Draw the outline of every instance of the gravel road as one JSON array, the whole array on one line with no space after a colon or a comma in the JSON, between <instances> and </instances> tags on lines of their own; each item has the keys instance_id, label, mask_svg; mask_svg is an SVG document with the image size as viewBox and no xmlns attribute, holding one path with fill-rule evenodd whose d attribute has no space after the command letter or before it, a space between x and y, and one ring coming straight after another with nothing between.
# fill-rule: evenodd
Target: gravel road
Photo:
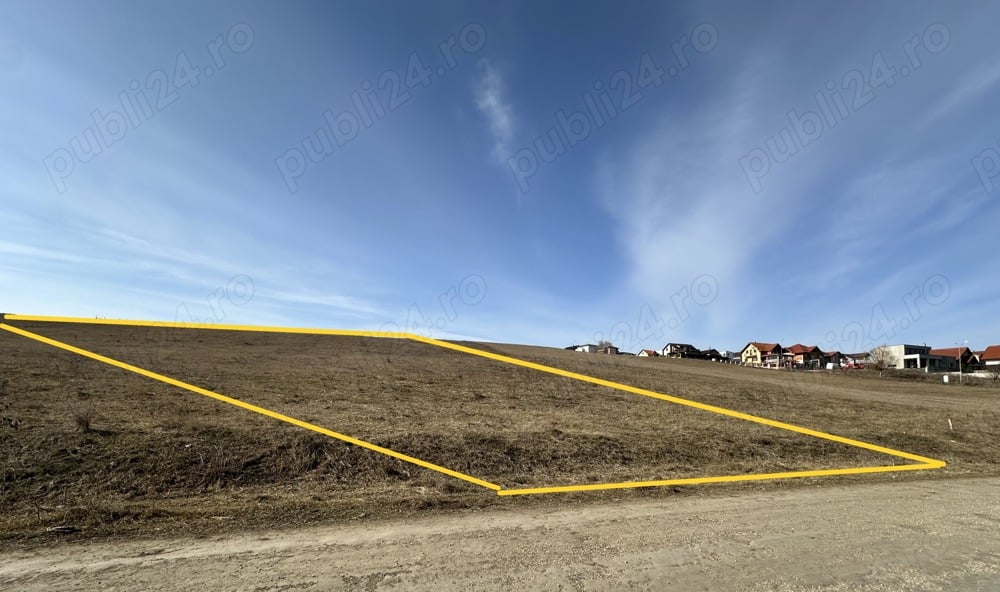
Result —
<instances>
[{"instance_id":1,"label":"gravel road","mask_svg":"<svg viewBox=\"0 0 1000 592\"><path fill-rule=\"evenodd\" d=\"M1000 590L1000 478L809 486L779 491L613 503L585 504L565 510L544 509L471 511L399 522L381 522L247 536L58 546L54 548L0 553L0 588L8 590L456 590L479 589L610 590L750 590L805 591Z\"/></svg>"}]
</instances>

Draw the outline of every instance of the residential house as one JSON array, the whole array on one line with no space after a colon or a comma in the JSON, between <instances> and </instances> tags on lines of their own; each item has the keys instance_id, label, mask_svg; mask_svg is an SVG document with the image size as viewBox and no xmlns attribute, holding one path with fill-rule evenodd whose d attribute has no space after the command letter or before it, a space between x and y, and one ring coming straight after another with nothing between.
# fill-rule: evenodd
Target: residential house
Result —
<instances>
[{"instance_id":1,"label":"residential house","mask_svg":"<svg viewBox=\"0 0 1000 592\"><path fill-rule=\"evenodd\" d=\"M611 345L606 345L608 346L599 347L597 351L602 354L617 355L619 352L619 348L615 346Z\"/></svg>"},{"instance_id":2,"label":"residential house","mask_svg":"<svg viewBox=\"0 0 1000 592\"><path fill-rule=\"evenodd\" d=\"M684 358L701 357L701 352L696 348L693 345L680 343L669 343L661 350L661 355L669 357L680 358Z\"/></svg>"},{"instance_id":3,"label":"residential house","mask_svg":"<svg viewBox=\"0 0 1000 592\"><path fill-rule=\"evenodd\" d=\"M750 342L740 351L740 358L743 365L758 367L772 365L777 368L781 364L783 349L778 343Z\"/></svg>"},{"instance_id":4,"label":"residential house","mask_svg":"<svg viewBox=\"0 0 1000 592\"><path fill-rule=\"evenodd\" d=\"M827 369L835 369L844 367L847 363L847 356L838 351L833 352L823 352L823 367Z\"/></svg>"},{"instance_id":5,"label":"residential house","mask_svg":"<svg viewBox=\"0 0 1000 592\"><path fill-rule=\"evenodd\" d=\"M980 363L985 367L990 369L1000 365L1000 345L990 345L982 353L980 357Z\"/></svg>"},{"instance_id":6,"label":"residential house","mask_svg":"<svg viewBox=\"0 0 1000 592\"><path fill-rule=\"evenodd\" d=\"M941 356L932 354L929 346L923 345L899 344L897 345L883 346L889 353L895 363L895 368L900 369L923 369L926 371L937 371L946 362Z\"/></svg>"},{"instance_id":7,"label":"residential house","mask_svg":"<svg viewBox=\"0 0 1000 592\"><path fill-rule=\"evenodd\" d=\"M796 344L787 348L785 353L790 354L790 362L795 366L801 366L815 368L819 368L823 362L824 353L816 346L808 346L801 344Z\"/></svg>"},{"instance_id":8,"label":"residential house","mask_svg":"<svg viewBox=\"0 0 1000 592\"><path fill-rule=\"evenodd\" d=\"M644 349L637 354L640 357L656 357L660 355L656 350Z\"/></svg>"},{"instance_id":9,"label":"residential house","mask_svg":"<svg viewBox=\"0 0 1000 592\"><path fill-rule=\"evenodd\" d=\"M977 363L976 355L967 347L954 347L950 348L930 349L930 355L939 357L940 359L938 370L947 371L960 371L964 369L968 369Z\"/></svg>"},{"instance_id":10,"label":"residential house","mask_svg":"<svg viewBox=\"0 0 1000 592\"><path fill-rule=\"evenodd\" d=\"M715 361L720 360L721 356L720 352L712 348L701 351L701 357L708 360Z\"/></svg>"},{"instance_id":11,"label":"residential house","mask_svg":"<svg viewBox=\"0 0 1000 592\"><path fill-rule=\"evenodd\" d=\"M597 353L599 347L595 344L586 344L582 345L576 346L575 351L579 352L590 353Z\"/></svg>"}]
</instances>

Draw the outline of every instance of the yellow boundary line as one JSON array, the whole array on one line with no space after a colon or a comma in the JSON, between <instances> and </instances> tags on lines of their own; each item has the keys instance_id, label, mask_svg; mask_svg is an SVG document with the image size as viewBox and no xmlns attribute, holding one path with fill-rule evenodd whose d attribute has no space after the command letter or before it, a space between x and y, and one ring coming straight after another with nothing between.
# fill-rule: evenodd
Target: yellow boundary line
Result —
<instances>
[{"instance_id":1,"label":"yellow boundary line","mask_svg":"<svg viewBox=\"0 0 1000 592\"><path fill-rule=\"evenodd\" d=\"M767 480L875 473L915 470L925 470L938 467L923 464L915 464L835 469L830 469L773 473L707 477L683 478L663 480L605 483L532 488L502 489L498 492L498 496L532 495L550 493L560 493L653 487L693 485L747 481Z\"/></svg>"},{"instance_id":2,"label":"yellow boundary line","mask_svg":"<svg viewBox=\"0 0 1000 592\"><path fill-rule=\"evenodd\" d=\"M349 442L495 490L502 496L663 486L858 474L944 468L946 462L865 442L673 396L536 363L415 334L365 331L254 326L250 325L201 325L193 323L97 319L7 314L3 318L11 321L72 323L285 333L406 339L614 389L657 399L718 414L914 461L919 464L817 470L776 473L676 479L654 481L626 482L513 489L505 489L490 483L328 430L166 377L6 325L0 327L125 369L229 403Z\"/></svg>"},{"instance_id":3,"label":"yellow boundary line","mask_svg":"<svg viewBox=\"0 0 1000 592\"><path fill-rule=\"evenodd\" d=\"M501 490L500 486L417 458L327 429L277 412L232 398L132 365L15 327L0 322L0 328L25 337L113 366L202 395L309 430L416 465L432 470L496 491Z\"/></svg>"},{"instance_id":4,"label":"yellow boundary line","mask_svg":"<svg viewBox=\"0 0 1000 592\"><path fill-rule=\"evenodd\" d=\"M346 336L371 337L392 339L407 338L411 335L406 333L376 332L360 330L326 329L245 325L203 324L198 323L109 319L29 315L7 313L0 315L0 320L30 322L42 322L149 327L178 329L222 330L253 332Z\"/></svg>"}]
</instances>

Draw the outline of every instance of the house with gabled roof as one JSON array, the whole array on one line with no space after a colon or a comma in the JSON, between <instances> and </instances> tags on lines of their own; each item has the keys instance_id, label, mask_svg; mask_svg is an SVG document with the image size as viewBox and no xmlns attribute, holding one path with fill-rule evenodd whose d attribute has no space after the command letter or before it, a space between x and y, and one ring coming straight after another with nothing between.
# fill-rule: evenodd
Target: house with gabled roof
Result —
<instances>
[{"instance_id":1,"label":"house with gabled roof","mask_svg":"<svg viewBox=\"0 0 1000 592\"><path fill-rule=\"evenodd\" d=\"M643 357L656 357L660 355L656 350L646 349L642 349L636 356Z\"/></svg>"},{"instance_id":2,"label":"house with gabled roof","mask_svg":"<svg viewBox=\"0 0 1000 592\"><path fill-rule=\"evenodd\" d=\"M792 354L789 358L793 365L799 366L818 367L823 363L823 352L816 346L808 346L801 344L796 344L786 348L786 353Z\"/></svg>"},{"instance_id":3,"label":"house with gabled roof","mask_svg":"<svg viewBox=\"0 0 1000 592\"><path fill-rule=\"evenodd\" d=\"M701 350L701 357L704 359L715 361L719 360L722 357L719 351L713 348L710 348L705 350Z\"/></svg>"},{"instance_id":4,"label":"house with gabled roof","mask_svg":"<svg viewBox=\"0 0 1000 592\"><path fill-rule=\"evenodd\" d=\"M741 351L740 358L743 364L749 366L770 366L777 367L781 366L782 355L784 351L780 344L776 343L754 342L749 342Z\"/></svg>"},{"instance_id":5,"label":"house with gabled roof","mask_svg":"<svg viewBox=\"0 0 1000 592\"><path fill-rule=\"evenodd\" d=\"M985 367L994 367L1000 365L1000 345L991 345L986 348L979 357L981 365Z\"/></svg>"},{"instance_id":6,"label":"house with gabled roof","mask_svg":"<svg viewBox=\"0 0 1000 592\"><path fill-rule=\"evenodd\" d=\"M681 358L701 357L701 352L691 344L677 343L668 343L661 351L661 355L668 357Z\"/></svg>"},{"instance_id":7,"label":"house with gabled roof","mask_svg":"<svg viewBox=\"0 0 1000 592\"><path fill-rule=\"evenodd\" d=\"M823 367L828 369L837 368L841 368L847 364L847 356L838 351L832 352L823 352Z\"/></svg>"},{"instance_id":8,"label":"house with gabled roof","mask_svg":"<svg viewBox=\"0 0 1000 592\"><path fill-rule=\"evenodd\" d=\"M948 348L930 349L930 356L939 356L938 370L948 371L955 370L966 369L975 364L977 359L973 351L966 347L954 347Z\"/></svg>"}]
</instances>

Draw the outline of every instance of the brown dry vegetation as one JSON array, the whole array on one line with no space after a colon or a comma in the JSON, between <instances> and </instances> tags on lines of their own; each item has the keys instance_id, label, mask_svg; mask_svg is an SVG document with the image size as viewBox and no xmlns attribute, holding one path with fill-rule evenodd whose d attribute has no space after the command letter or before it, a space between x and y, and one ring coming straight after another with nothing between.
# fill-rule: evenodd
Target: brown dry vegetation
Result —
<instances>
[{"instance_id":1,"label":"brown dry vegetation","mask_svg":"<svg viewBox=\"0 0 1000 592\"><path fill-rule=\"evenodd\" d=\"M504 488L889 464L891 457L419 343L381 339L14 322L20 327L496 483ZM56 536L45 529L62 525L78 530L66 538L212 532L380 517L436 509L470 509L491 505L559 504L677 493L663 489L499 499L491 491L17 336L0 330L0 542L37 545ZM1000 473L998 390L828 373L799 373L731 367L709 362L592 355L541 347L470 344L476 347L945 460L950 466L942 471L723 486L726 491L851 480L911 479ZM720 487L685 488L702 495Z\"/></svg>"}]
</instances>

